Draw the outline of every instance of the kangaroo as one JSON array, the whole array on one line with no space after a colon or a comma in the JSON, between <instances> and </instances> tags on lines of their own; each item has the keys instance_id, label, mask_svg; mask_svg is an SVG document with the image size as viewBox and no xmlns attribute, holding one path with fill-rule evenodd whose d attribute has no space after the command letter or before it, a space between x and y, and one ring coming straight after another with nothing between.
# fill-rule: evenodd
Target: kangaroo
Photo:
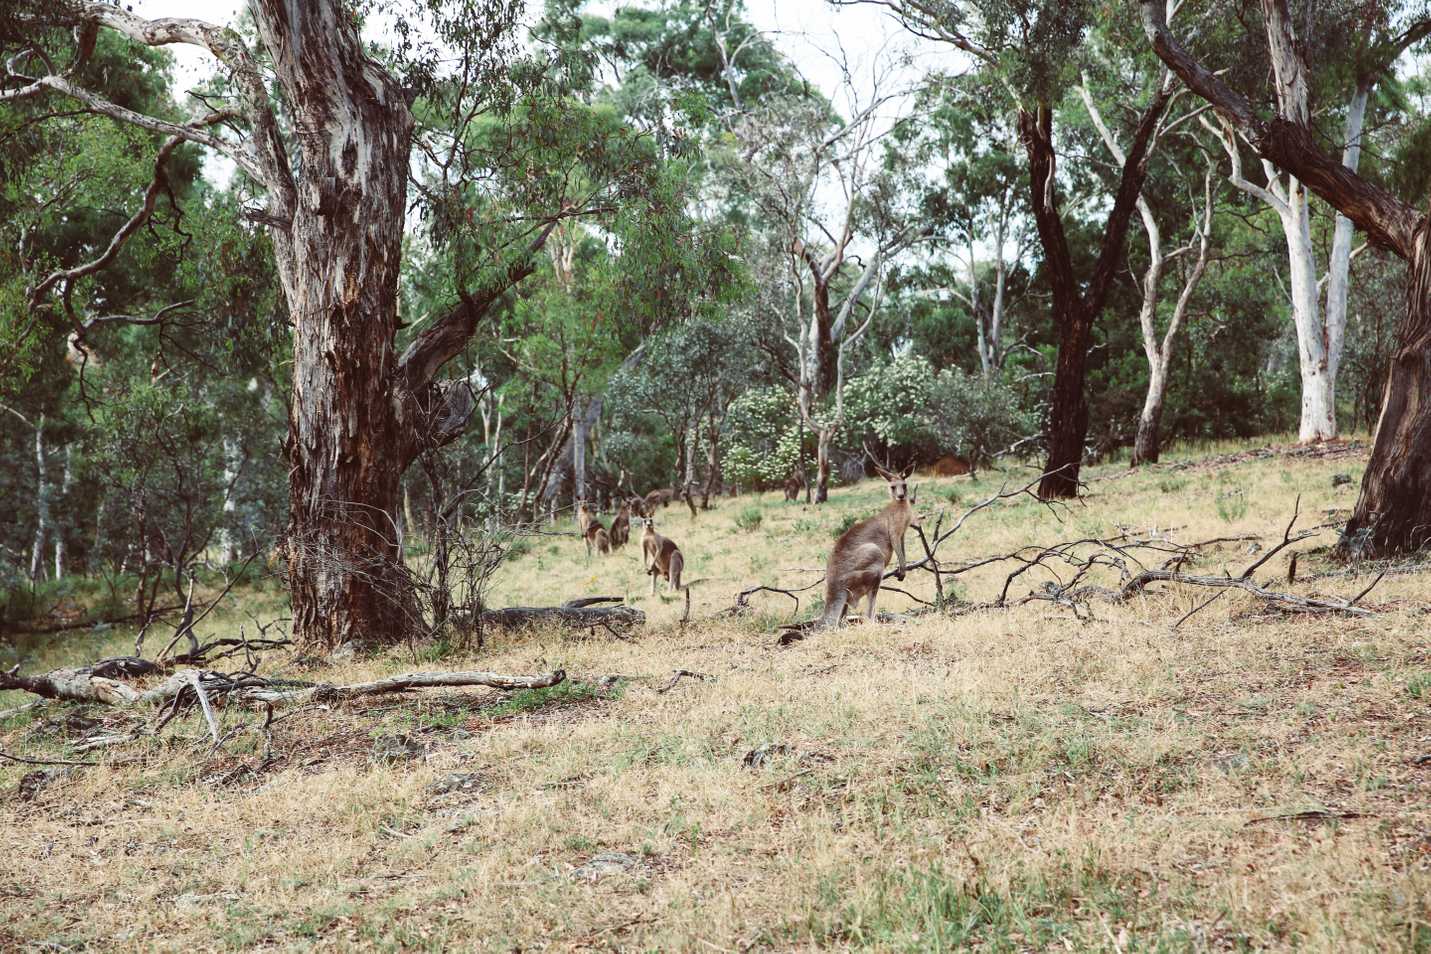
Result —
<instances>
[{"instance_id":1,"label":"kangaroo","mask_svg":"<svg viewBox=\"0 0 1431 954\"><path fill-rule=\"evenodd\" d=\"M906 483L907 475L890 472L876 465L876 469L888 482L891 501L880 513L851 527L837 540L827 562L824 613L818 624L818 628L837 627L843 620L845 610L853 608L861 598L867 597L866 621L875 621L876 602L885 568L894 554L898 557L896 579L904 580L906 560L903 536L910 526L921 527L921 520L914 508L917 488L911 490Z\"/></svg>"},{"instance_id":2,"label":"kangaroo","mask_svg":"<svg viewBox=\"0 0 1431 954\"><path fill-rule=\"evenodd\" d=\"M793 474L783 483L784 499L786 502L798 500L799 494L802 487L802 483L798 475Z\"/></svg>"},{"instance_id":3,"label":"kangaroo","mask_svg":"<svg viewBox=\"0 0 1431 954\"><path fill-rule=\"evenodd\" d=\"M669 506L674 498L676 492L670 488L658 488L647 493L644 499L645 511L648 516L653 515L658 506Z\"/></svg>"},{"instance_id":4,"label":"kangaroo","mask_svg":"<svg viewBox=\"0 0 1431 954\"><path fill-rule=\"evenodd\" d=\"M617 515L613 521L609 532L611 549L615 549L625 545L629 540L631 509L629 502L622 502Z\"/></svg>"},{"instance_id":5,"label":"kangaroo","mask_svg":"<svg viewBox=\"0 0 1431 954\"><path fill-rule=\"evenodd\" d=\"M674 542L656 533L654 518L648 517L643 519L642 545L643 561L646 571L651 577L651 591L654 596L657 590L657 576L661 576L669 581L670 589L679 590L684 561L682 553Z\"/></svg>"},{"instance_id":6,"label":"kangaroo","mask_svg":"<svg viewBox=\"0 0 1431 954\"><path fill-rule=\"evenodd\" d=\"M579 503L577 513L577 523L586 545L588 559L594 550L599 553L608 553L612 550L608 533L589 507L585 500Z\"/></svg>"}]
</instances>

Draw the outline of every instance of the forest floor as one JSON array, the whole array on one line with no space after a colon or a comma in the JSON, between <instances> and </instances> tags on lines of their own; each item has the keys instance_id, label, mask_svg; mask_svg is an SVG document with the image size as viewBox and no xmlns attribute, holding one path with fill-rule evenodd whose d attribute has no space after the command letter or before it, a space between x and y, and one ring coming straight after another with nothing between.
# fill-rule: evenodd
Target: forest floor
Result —
<instances>
[{"instance_id":1,"label":"forest floor","mask_svg":"<svg viewBox=\"0 0 1431 954\"><path fill-rule=\"evenodd\" d=\"M851 626L778 648L772 631L794 605L779 594L753 596L754 614L723 616L740 590L760 582L790 588L818 580L836 528L882 506L882 483L835 489L825 508L783 503L777 494L724 500L695 520L677 506L661 512L657 526L681 545L695 589L689 625L680 598L649 595L637 545L589 563L576 537L541 537L500 573L493 605L557 603L584 594L627 594L650 618L631 639L551 630L494 636L484 651L415 660L406 652L300 673L274 653L263 670L337 682L416 669L567 670L569 682L543 691L450 690L284 710L273 725L271 758L255 731L213 753L202 718L192 714L127 745L76 755L76 740L132 725L137 717L96 707L46 706L0 720L0 749L19 756L101 761L77 768L0 765L0 949L552 950L1431 951L1431 571L1389 574L1362 601L1373 617L1283 612L1234 590L1173 629L1210 591L1158 585L1127 602L1073 608L1049 602ZM1014 499L975 514L939 551L951 562L1087 536L1254 537L1204 547L1188 572L1235 575L1281 538L1299 496L1303 528L1344 517L1356 497L1366 450L1352 446L1325 456L1244 447L1182 452L1137 474L1115 464L1088 470L1089 494L1064 511ZM1351 598L1377 571L1330 564L1331 528L1277 555L1257 576L1273 590ZM5 662L29 673L132 649L133 630L32 640ZM917 481L928 528L939 510L955 515L1027 471ZM284 611L281 593L269 586L246 593L202 627L214 634ZM1003 564L954 577L955 596L973 603L993 601L1011 567ZM880 610L903 616L919 604L889 592ZM929 601L933 578L913 573L902 587ZM1052 578L1036 569L1014 587L1020 595ZM225 711L225 725L261 721L263 713ZM1290 552L1300 552L1297 583L1285 583ZM820 588L800 603L802 619L815 613ZM27 701L0 692L0 710Z\"/></svg>"}]
</instances>

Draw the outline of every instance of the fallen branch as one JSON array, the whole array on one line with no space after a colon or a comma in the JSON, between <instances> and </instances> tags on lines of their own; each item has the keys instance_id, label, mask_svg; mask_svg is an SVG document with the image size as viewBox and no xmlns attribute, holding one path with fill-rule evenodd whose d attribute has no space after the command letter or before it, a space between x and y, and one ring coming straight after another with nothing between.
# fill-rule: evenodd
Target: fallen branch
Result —
<instances>
[{"instance_id":1,"label":"fallen branch","mask_svg":"<svg viewBox=\"0 0 1431 954\"><path fill-rule=\"evenodd\" d=\"M295 689L274 689L259 687L246 687L238 690L238 701L283 704L313 700L344 700L363 696L407 692L415 689L481 686L506 690L545 688L559 684L567 678L563 669L531 676L515 676L482 671L433 672L413 673L352 685L323 684Z\"/></svg>"},{"instance_id":2,"label":"fallen branch","mask_svg":"<svg viewBox=\"0 0 1431 954\"><path fill-rule=\"evenodd\" d=\"M623 605L610 607L576 606L569 605L552 607L511 607L481 612L480 619L482 625L510 629L519 627L554 623L573 628L591 628L598 625L609 626L613 625L633 627L644 624L646 619L644 612L631 606Z\"/></svg>"},{"instance_id":3,"label":"fallen branch","mask_svg":"<svg viewBox=\"0 0 1431 954\"><path fill-rule=\"evenodd\" d=\"M1090 588L1085 592L1090 595L1103 595L1113 592L1109 602L1123 602L1140 592L1152 583L1163 582L1204 587L1237 588L1267 600L1304 612L1341 612L1362 617L1372 616L1374 612L1354 605L1355 601L1345 601L1329 598L1304 597L1267 589L1244 577L1222 577L1193 575L1163 570L1146 570L1125 583L1118 591L1104 591L1096 588ZM1368 587L1355 598L1360 599L1372 587Z\"/></svg>"},{"instance_id":4,"label":"fallen branch","mask_svg":"<svg viewBox=\"0 0 1431 954\"><path fill-rule=\"evenodd\" d=\"M194 669L180 670L143 692L119 681L95 675L93 667L59 669L37 676L20 676L16 669L0 674L0 690L17 689L51 699L125 707L152 707L171 702L178 709L182 692L191 692L202 705L206 696L239 703L287 704L315 700L343 700L369 695L404 692L422 688L484 686L501 689L546 688L566 680L562 670L531 676L515 676L479 671L413 673L353 685L307 684L261 678L247 673L234 676Z\"/></svg>"},{"instance_id":5,"label":"fallen branch","mask_svg":"<svg viewBox=\"0 0 1431 954\"><path fill-rule=\"evenodd\" d=\"M35 759L17 756L0 751L0 759L4 759L15 763L35 765L59 765L82 766L97 766L103 763L93 761L50 759Z\"/></svg>"},{"instance_id":6,"label":"fallen branch","mask_svg":"<svg viewBox=\"0 0 1431 954\"><path fill-rule=\"evenodd\" d=\"M656 689L657 693L663 694L674 688L681 678L686 677L696 679L700 681L715 681L714 675L705 674L684 669L675 669L670 679L665 685Z\"/></svg>"}]
</instances>

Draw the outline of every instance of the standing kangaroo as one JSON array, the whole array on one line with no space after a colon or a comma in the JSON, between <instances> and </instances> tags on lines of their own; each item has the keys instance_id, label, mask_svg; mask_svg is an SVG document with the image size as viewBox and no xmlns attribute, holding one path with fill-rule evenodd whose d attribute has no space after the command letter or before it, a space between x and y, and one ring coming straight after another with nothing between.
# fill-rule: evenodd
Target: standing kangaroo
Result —
<instances>
[{"instance_id":1,"label":"standing kangaroo","mask_svg":"<svg viewBox=\"0 0 1431 954\"><path fill-rule=\"evenodd\" d=\"M615 549L625 545L629 541L631 510L629 502L622 502L617 515L614 519L609 532L611 547Z\"/></svg>"},{"instance_id":2,"label":"standing kangaroo","mask_svg":"<svg viewBox=\"0 0 1431 954\"><path fill-rule=\"evenodd\" d=\"M588 560L592 554L593 550L603 554L611 552L611 544L609 536L606 530L590 509L586 501L581 501L578 506L577 515L578 526L586 545Z\"/></svg>"},{"instance_id":3,"label":"standing kangaroo","mask_svg":"<svg viewBox=\"0 0 1431 954\"><path fill-rule=\"evenodd\" d=\"M824 613L818 623L818 628L837 627L843 620L845 610L853 608L862 597L869 598L864 617L871 623L875 620L876 602L885 568L893 555L898 554L896 579L904 580L906 561L903 536L910 526L921 527L920 517L914 509L915 492L907 487L905 474L892 473L876 465L876 469L888 482L891 501L880 513L851 527L838 538L827 562Z\"/></svg>"},{"instance_id":4,"label":"standing kangaroo","mask_svg":"<svg viewBox=\"0 0 1431 954\"><path fill-rule=\"evenodd\" d=\"M672 590L679 590L681 586L680 580L684 562L682 553L673 541L656 533L653 518L648 517L643 519L643 530L641 539L644 565L647 573L651 575L651 591L654 596L657 590L657 576L661 576L668 580Z\"/></svg>"}]
</instances>

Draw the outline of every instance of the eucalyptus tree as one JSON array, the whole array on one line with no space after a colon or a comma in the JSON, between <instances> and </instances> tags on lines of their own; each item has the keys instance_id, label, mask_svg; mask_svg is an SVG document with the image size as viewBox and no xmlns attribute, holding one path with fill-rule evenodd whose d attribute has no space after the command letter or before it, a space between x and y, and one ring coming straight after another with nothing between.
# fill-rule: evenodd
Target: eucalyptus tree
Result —
<instances>
[{"instance_id":1,"label":"eucalyptus tree","mask_svg":"<svg viewBox=\"0 0 1431 954\"><path fill-rule=\"evenodd\" d=\"M192 142L228 159L262 204L248 213L265 228L293 329L292 386L288 430L290 517L285 541L295 637L310 649L400 640L418 614L405 584L396 527L401 474L417 456L460 436L475 404L469 381L443 377L443 367L468 344L484 314L535 267L531 259L559 221L593 211L572 202L525 209L512 226L526 237L494 228L479 266L454 274L454 298L399 351L399 281L411 201L450 224L470 219L461 205L466 183L491 174L486 155L468 148L467 129L527 94L546 94L553 88L543 62L518 56L521 0L411 0L389 11L394 31L392 49L383 53L363 43L360 11L340 0L288 4L257 0L248 7L257 35L251 42L232 29L193 18L146 19L107 3L25 1L11 18L21 29L7 32L0 102L40 96L138 127L164 140L155 157L158 178L177 145ZM191 45L209 53L226 75L225 91L191 114L141 112L86 85L83 70L101 33L118 35L139 46ZM36 307L52 307L54 293L63 300L75 277L61 277L30 290ZM499 161L521 174L525 144L509 141ZM552 107L547 128L559 128L565 116ZM430 186L411 193L410 177ZM473 211L473 227L487 224Z\"/></svg>"},{"instance_id":2,"label":"eucalyptus tree","mask_svg":"<svg viewBox=\"0 0 1431 954\"><path fill-rule=\"evenodd\" d=\"M1214 185L1212 160L1197 138L1198 121L1209 108L1179 89L1169 94L1169 103L1153 132L1151 169L1137 195L1136 205L1146 245L1146 260L1138 280L1140 295L1139 328L1148 365L1148 385L1140 413L1131 459L1132 467L1159 460L1161 425L1175 345L1190 312L1195 293L1212 259L1212 235L1217 195ZM1100 99L1108 109L1119 110L1131 92L1124 77L1138 75L1132 61L1147 52L1126 42L1113 22L1091 36L1086 55L1100 64L1098 85L1084 68L1076 89L1097 135L1116 169L1125 167L1128 158L1118 134L1107 122ZM1165 281L1183 264L1170 313L1161 318ZM1180 243L1169 249L1164 244L1164 225L1173 225L1172 236ZM1173 79L1164 67L1161 83L1165 89Z\"/></svg>"},{"instance_id":3,"label":"eucalyptus tree","mask_svg":"<svg viewBox=\"0 0 1431 954\"><path fill-rule=\"evenodd\" d=\"M1170 93L1169 85L1159 73L1142 69L1131 78L1134 94L1127 101L1136 104L1122 134L1128 143L1124 162L1115 170L1112 194L1093 266L1082 275L1070 246L1061 195L1069 181L1060 182L1055 116L1075 105L1070 94L1083 45L1100 9L1098 4L1082 0L880 0L876 4L890 9L910 31L958 50L1003 89L1004 101L1012 111L1028 167L1029 202L1043 253L1043 272L1049 288L1053 321L1058 331L1058 350L1044 436L1048 456L1038 494L1044 499L1075 496L1089 423L1085 381L1094 328L1117 276L1130 223Z\"/></svg>"},{"instance_id":4,"label":"eucalyptus tree","mask_svg":"<svg viewBox=\"0 0 1431 954\"><path fill-rule=\"evenodd\" d=\"M1316 36L1298 38L1296 22L1286 0L1262 0L1260 5L1268 54L1274 78L1272 104L1264 107L1251 92L1230 85L1184 44L1169 26L1162 0L1141 0L1144 28L1154 52L1263 159L1291 175L1342 213L1373 242L1390 249L1409 264L1405 314L1398 330L1396 355L1392 358L1372 455L1364 475L1357 504L1342 536L1343 553L1377 556L1418 550L1431 540L1431 362L1431 218L1380 185L1349 169L1342 155L1327 151L1311 124L1305 92L1316 73L1304 53ZM1394 17L1387 32L1398 44L1431 28L1422 6L1408 4L1387 12ZM1423 177L1414 183L1424 203L1426 184Z\"/></svg>"},{"instance_id":5,"label":"eucalyptus tree","mask_svg":"<svg viewBox=\"0 0 1431 954\"><path fill-rule=\"evenodd\" d=\"M1404 50L1426 37L1431 21L1408 23L1388 5L1344 2L1289 4L1285 13L1289 23L1301 24L1303 52L1281 49L1286 38L1294 36L1277 23L1284 14L1274 6L1266 16L1265 29L1273 56L1272 91L1279 113L1316 128L1326 140L1339 143L1342 164L1351 172L1359 170L1370 107L1376 113L1372 93ZM1205 121L1228 157L1228 181L1275 213L1285 239L1288 262L1288 294L1297 340L1302 393L1299 438L1303 441L1323 441L1337 435L1336 384L1345 342L1354 232L1352 221L1338 211L1324 262L1314 239L1316 211L1310 190L1295 175L1263 159L1259 176L1250 175L1243 160L1241 136L1231 124ZM1290 65L1297 58L1323 66L1316 74L1300 72Z\"/></svg>"},{"instance_id":6,"label":"eucalyptus tree","mask_svg":"<svg viewBox=\"0 0 1431 954\"><path fill-rule=\"evenodd\" d=\"M914 108L920 121L903 124L892 133L887 161L909 178L901 187L911 199L919 203L940 243L964 274L955 279L934 282L965 306L974 321L978 362L985 380L997 376L1006 358L1005 334L1014 290L1010 284L1035 238L1022 199L1018 133L1000 87L987 75L977 73L931 76L919 93Z\"/></svg>"},{"instance_id":7,"label":"eucalyptus tree","mask_svg":"<svg viewBox=\"0 0 1431 954\"><path fill-rule=\"evenodd\" d=\"M844 57L834 57L842 81L835 101L847 116L821 97L767 98L742 110L735 122L728 166L740 191L751 198L769 254L783 261L791 279L775 286L787 290L780 333L795 356L797 404L802 422L816 437L818 467L813 496L817 503L827 500L832 442L843 418L842 393L846 358L864 337L876 315L886 271L892 259L928 235L924 218L903 207L894 176L881 165L883 140L907 118L898 114L904 92L893 86L895 58L889 57L863 82ZM834 399L830 409L820 407L827 397Z\"/></svg>"}]
</instances>

